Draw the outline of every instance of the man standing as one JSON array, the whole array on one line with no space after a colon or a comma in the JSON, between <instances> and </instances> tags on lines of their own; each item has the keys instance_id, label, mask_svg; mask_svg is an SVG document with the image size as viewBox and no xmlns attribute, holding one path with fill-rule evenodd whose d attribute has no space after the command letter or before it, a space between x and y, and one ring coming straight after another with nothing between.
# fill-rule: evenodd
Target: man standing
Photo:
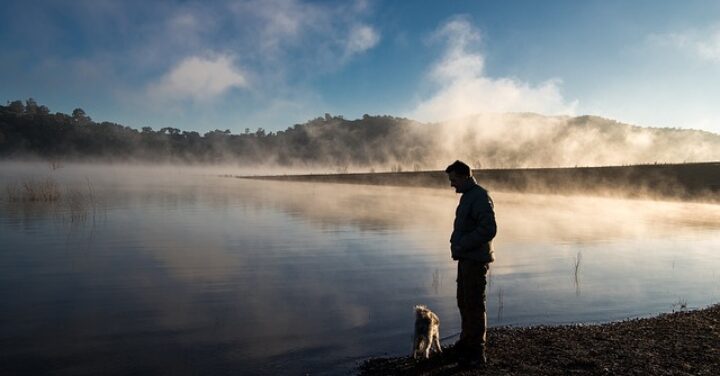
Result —
<instances>
[{"instance_id":1,"label":"man standing","mask_svg":"<svg viewBox=\"0 0 720 376\"><path fill-rule=\"evenodd\" d=\"M486 363L485 347L486 339L486 287L489 265L494 259L491 240L496 236L496 226L493 201L486 190L477 184L471 173L470 167L461 161L456 161L445 169L451 185L457 192L462 194L457 209L450 241L452 258L458 261L457 288L457 302L461 317L461 334L456 346L458 353L458 362L461 367L480 367Z\"/></svg>"}]
</instances>

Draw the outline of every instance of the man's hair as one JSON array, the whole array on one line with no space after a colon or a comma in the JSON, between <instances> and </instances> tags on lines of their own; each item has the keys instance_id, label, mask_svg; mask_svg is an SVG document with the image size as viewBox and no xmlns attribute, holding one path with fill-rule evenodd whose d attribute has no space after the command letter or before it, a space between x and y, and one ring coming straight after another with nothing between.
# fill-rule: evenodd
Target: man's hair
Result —
<instances>
[{"instance_id":1,"label":"man's hair","mask_svg":"<svg viewBox=\"0 0 720 376\"><path fill-rule=\"evenodd\" d=\"M470 167L466 164L458 160L454 162L446 168L445 172L449 174L449 173L454 172L458 175L463 176L471 176L471 171Z\"/></svg>"}]
</instances>

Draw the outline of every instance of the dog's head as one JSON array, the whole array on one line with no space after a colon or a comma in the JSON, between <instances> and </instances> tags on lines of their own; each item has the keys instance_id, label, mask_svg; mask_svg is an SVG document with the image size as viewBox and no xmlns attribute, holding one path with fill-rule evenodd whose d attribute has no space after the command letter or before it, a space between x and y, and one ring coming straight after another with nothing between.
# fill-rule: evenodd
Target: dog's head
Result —
<instances>
[{"instance_id":1,"label":"dog's head","mask_svg":"<svg viewBox=\"0 0 720 376\"><path fill-rule=\"evenodd\" d=\"M425 320L430 319L431 315L431 311L424 305L416 305L414 308L416 319L417 320Z\"/></svg>"}]
</instances>

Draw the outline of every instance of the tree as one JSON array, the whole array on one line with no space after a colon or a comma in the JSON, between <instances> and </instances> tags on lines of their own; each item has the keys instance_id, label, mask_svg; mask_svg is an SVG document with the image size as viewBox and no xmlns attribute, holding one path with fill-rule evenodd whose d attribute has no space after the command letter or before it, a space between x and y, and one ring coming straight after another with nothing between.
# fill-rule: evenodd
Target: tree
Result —
<instances>
[{"instance_id":1,"label":"tree","mask_svg":"<svg viewBox=\"0 0 720 376\"><path fill-rule=\"evenodd\" d=\"M29 114L35 114L39 112L39 107L36 101L32 98L28 98L26 101L25 108L25 112Z\"/></svg>"},{"instance_id":2,"label":"tree","mask_svg":"<svg viewBox=\"0 0 720 376\"><path fill-rule=\"evenodd\" d=\"M72 117L75 122L79 124L86 124L90 122L91 118L86 114L84 110L80 108L75 108L72 113Z\"/></svg>"},{"instance_id":3,"label":"tree","mask_svg":"<svg viewBox=\"0 0 720 376\"><path fill-rule=\"evenodd\" d=\"M72 117L76 119L81 117L85 117L86 115L85 111L84 110L80 108L75 108L72 113Z\"/></svg>"},{"instance_id":4,"label":"tree","mask_svg":"<svg viewBox=\"0 0 720 376\"><path fill-rule=\"evenodd\" d=\"M170 135L173 136L179 135L181 132L179 129L170 127L167 127L160 129L159 133L165 133Z\"/></svg>"},{"instance_id":5,"label":"tree","mask_svg":"<svg viewBox=\"0 0 720 376\"><path fill-rule=\"evenodd\" d=\"M17 100L12 102L8 102L8 109L12 112L17 114L21 114L25 112L25 107L21 100Z\"/></svg>"},{"instance_id":6,"label":"tree","mask_svg":"<svg viewBox=\"0 0 720 376\"><path fill-rule=\"evenodd\" d=\"M185 131L183 131L182 134L183 137L193 142L194 142L198 141L201 137L199 133L195 131L189 131L191 132Z\"/></svg>"}]
</instances>

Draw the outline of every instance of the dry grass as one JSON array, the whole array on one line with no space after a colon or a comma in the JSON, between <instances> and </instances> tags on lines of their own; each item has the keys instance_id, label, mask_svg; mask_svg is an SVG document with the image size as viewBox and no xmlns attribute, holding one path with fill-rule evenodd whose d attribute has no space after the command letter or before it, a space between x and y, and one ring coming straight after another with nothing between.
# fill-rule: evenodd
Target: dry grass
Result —
<instances>
[{"instance_id":1,"label":"dry grass","mask_svg":"<svg viewBox=\"0 0 720 376\"><path fill-rule=\"evenodd\" d=\"M577 254L575 257L573 266L574 268L574 285L576 289L576 295L579 296L580 294L580 284L579 275L582 257L582 254L579 250Z\"/></svg>"},{"instance_id":2,"label":"dry grass","mask_svg":"<svg viewBox=\"0 0 720 376\"><path fill-rule=\"evenodd\" d=\"M672 304L673 309L672 311L674 312L680 310L678 311L683 311L687 309L687 304L688 306L687 300L682 298L678 298L678 301Z\"/></svg>"},{"instance_id":3,"label":"dry grass","mask_svg":"<svg viewBox=\"0 0 720 376\"><path fill-rule=\"evenodd\" d=\"M63 164L59 161L50 161L49 164L50 167L53 171L59 169L63 167Z\"/></svg>"},{"instance_id":4,"label":"dry grass","mask_svg":"<svg viewBox=\"0 0 720 376\"><path fill-rule=\"evenodd\" d=\"M58 183L52 179L48 178L43 180L29 180L19 183L11 183L6 186L6 197L9 202L55 202L61 199L61 191Z\"/></svg>"},{"instance_id":5,"label":"dry grass","mask_svg":"<svg viewBox=\"0 0 720 376\"><path fill-rule=\"evenodd\" d=\"M95 191L89 179L86 179L86 190L74 189L76 190L67 189L66 194L66 201L69 212L69 217L71 222L82 221L91 217L94 222L97 211L97 202L95 196Z\"/></svg>"},{"instance_id":6,"label":"dry grass","mask_svg":"<svg viewBox=\"0 0 720 376\"><path fill-rule=\"evenodd\" d=\"M497 298L498 296L498 299L497 320L501 322L504 310L504 293L502 288L499 288Z\"/></svg>"},{"instance_id":7,"label":"dry grass","mask_svg":"<svg viewBox=\"0 0 720 376\"><path fill-rule=\"evenodd\" d=\"M45 204L40 206L50 209L58 210L71 222L76 222L83 221L89 218L95 219L98 205L94 188L89 179L86 179L85 187L66 186L63 190L56 181L51 178L47 178L42 180L37 180L33 179L20 182L12 182L5 185L6 201L11 204L23 204L24 205Z\"/></svg>"}]
</instances>

